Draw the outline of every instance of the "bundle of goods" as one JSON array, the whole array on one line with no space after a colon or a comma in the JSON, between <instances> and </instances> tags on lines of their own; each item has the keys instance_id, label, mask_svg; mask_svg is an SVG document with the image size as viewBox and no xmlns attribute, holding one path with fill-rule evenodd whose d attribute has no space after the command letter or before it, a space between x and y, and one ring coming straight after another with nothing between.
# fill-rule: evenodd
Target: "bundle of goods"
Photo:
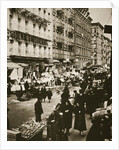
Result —
<instances>
[{"instance_id":1,"label":"bundle of goods","mask_svg":"<svg viewBox=\"0 0 119 150\"><path fill-rule=\"evenodd\" d=\"M111 141L112 139L112 105L110 105L106 108L98 108L92 115L92 122L93 124L91 128L87 137L91 140L90 138L91 138L90 134L92 134L91 131L94 130L93 135L95 138L97 135L98 139L100 136L100 139L98 140L105 141L105 140L108 141L106 140ZM97 139L92 139L95 140ZM95 136L94 134L95 132Z\"/></svg>"},{"instance_id":2,"label":"bundle of goods","mask_svg":"<svg viewBox=\"0 0 119 150\"><path fill-rule=\"evenodd\" d=\"M38 123L33 120L29 120L31 121L28 121L20 126L19 129L21 132L21 137L28 140L30 139L38 133L45 128L46 124L45 126L45 123L42 122Z\"/></svg>"},{"instance_id":3,"label":"bundle of goods","mask_svg":"<svg viewBox=\"0 0 119 150\"><path fill-rule=\"evenodd\" d=\"M25 92L23 93L22 91L22 94L19 98L20 101L25 101L30 100L31 97L32 99L32 94L29 92Z\"/></svg>"},{"instance_id":4,"label":"bundle of goods","mask_svg":"<svg viewBox=\"0 0 119 150\"><path fill-rule=\"evenodd\" d=\"M112 104L110 105L105 108L98 108L97 107L96 112L95 111L92 115L93 118L100 116L111 114L112 114Z\"/></svg>"},{"instance_id":5,"label":"bundle of goods","mask_svg":"<svg viewBox=\"0 0 119 150\"><path fill-rule=\"evenodd\" d=\"M31 87L30 92L32 94L32 98L37 98L39 91L39 89L34 87Z\"/></svg>"}]
</instances>

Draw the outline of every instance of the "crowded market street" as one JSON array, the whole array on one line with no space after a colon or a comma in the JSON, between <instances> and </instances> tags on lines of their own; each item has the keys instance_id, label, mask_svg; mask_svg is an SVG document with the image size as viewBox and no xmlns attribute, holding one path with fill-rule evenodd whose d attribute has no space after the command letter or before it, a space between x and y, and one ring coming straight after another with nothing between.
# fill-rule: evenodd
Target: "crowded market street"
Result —
<instances>
[{"instance_id":1,"label":"crowded market street","mask_svg":"<svg viewBox=\"0 0 119 150\"><path fill-rule=\"evenodd\" d=\"M34 102L35 104L36 100L35 98L28 101L20 102L16 100L18 98L14 95L11 95L8 99L8 106L10 110L9 115L9 119L11 127L12 128L16 128L22 124L24 122L28 121L28 117L30 119L35 119L34 106ZM51 114L52 110L53 112L53 108L60 100L60 95L55 92L57 91L55 91L52 98L51 102L50 104L46 98L46 102L43 102L42 104L44 112L42 116L42 118L45 122L46 121L46 117ZM90 117L87 113L85 116L86 119L87 131L86 131L84 136L79 136L78 131L74 129L73 130L73 124L71 130L70 128L71 135L69 136L69 140L72 141L85 141L88 131L92 124L91 121ZM70 88L71 94L73 94L73 90L78 90L78 87L72 87ZM44 138L46 135L45 130L44 132Z\"/></svg>"},{"instance_id":2,"label":"crowded market street","mask_svg":"<svg viewBox=\"0 0 119 150\"><path fill-rule=\"evenodd\" d=\"M7 28L7 141L112 141L112 42L111 38L112 32L112 26L107 24L106 25L97 17L101 13L96 13L98 9L90 8L7 8L7 21L8 19ZM99 9L99 11L108 16L109 20L111 23L112 12L111 8ZM95 16L97 20L95 23Z\"/></svg>"}]
</instances>

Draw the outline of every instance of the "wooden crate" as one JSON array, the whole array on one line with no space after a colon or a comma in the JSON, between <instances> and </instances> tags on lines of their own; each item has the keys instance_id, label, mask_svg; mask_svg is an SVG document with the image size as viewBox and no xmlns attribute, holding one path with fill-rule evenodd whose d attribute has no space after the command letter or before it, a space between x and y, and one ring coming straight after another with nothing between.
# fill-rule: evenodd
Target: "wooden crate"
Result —
<instances>
[{"instance_id":1,"label":"wooden crate","mask_svg":"<svg viewBox=\"0 0 119 150\"><path fill-rule=\"evenodd\" d=\"M18 131L7 130L7 141L19 141L21 138L21 133L22 132Z\"/></svg>"}]
</instances>

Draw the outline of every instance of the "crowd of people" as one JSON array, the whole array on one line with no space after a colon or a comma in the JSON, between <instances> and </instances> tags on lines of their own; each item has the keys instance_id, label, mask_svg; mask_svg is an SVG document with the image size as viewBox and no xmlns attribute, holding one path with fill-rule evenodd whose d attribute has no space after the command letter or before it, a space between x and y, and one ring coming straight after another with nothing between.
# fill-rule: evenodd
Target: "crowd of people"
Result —
<instances>
[{"instance_id":1,"label":"crowd of people","mask_svg":"<svg viewBox=\"0 0 119 150\"><path fill-rule=\"evenodd\" d=\"M74 129L78 130L80 135L84 136L84 131L88 130L87 129L85 118L85 114L89 114L92 121L92 125L90 129L86 140L89 141L98 141L111 140L112 136L111 130L112 126L112 111L111 113L112 105L112 98L111 100L112 94L112 85L111 76L108 74L104 74L106 75L102 77L100 73L100 79L97 83L95 77L96 76L90 76L93 74L85 74L84 78L79 83L79 91L75 90L74 91L74 97L73 95L74 100L72 104L71 99L70 101L71 97L70 92L67 85L65 87L61 95L61 102L57 104L56 108L50 116L48 122L51 126L55 126L54 129L54 135L52 131L52 135L51 133L52 140L68 140L68 135L70 135L69 130L72 126L72 114L75 114ZM106 109L110 106L110 110ZM97 116L93 114L98 114ZM100 111L96 110L100 109Z\"/></svg>"},{"instance_id":2,"label":"crowd of people","mask_svg":"<svg viewBox=\"0 0 119 150\"><path fill-rule=\"evenodd\" d=\"M62 141L68 140L68 136L70 135L70 128L72 128L72 123L73 115L75 116L74 127L74 129L78 130L80 135L83 136L87 128L85 117L85 113L90 115L90 119L92 119L92 125L88 133L86 141L102 141L106 139L111 139L111 111L107 111L101 115L97 115L96 117L95 113L97 109L102 108L102 110L107 110L108 106L112 105L112 80L111 75L107 72L100 72L96 73L89 70L88 70L83 73L81 72L76 73L76 75L71 76L71 74L64 77L65 81L64 84L65 86L61 94L61 98L60 103L57 104L54 110L48 118L47 121L48 127L50 127L48 132L49 136L53 141L57 140ZM36 119L36 122L41 122L41 116L43 113L42 102L45 102L47 96L50 103L53 93L51 89L51 88L46 89L46 85L42 83L42 86L38 86L38 88L35 92L35 95L37 99L37 101L34 106ZM34 86L30 86L27 80L24 84L24 89L22 83L20 83L21 90L19 91L24 91L28 92L30 88L30 93L32 93L34 88ZM75 93L72 96L69 89L70 84L74 85L75 81L77 83L78 81L78 91L76 90L72 91ZM56 85L61 83L62 81L58 76L57 79ZM18 97L20 97L18 91L17 93ZM38 83L34 81L35 85Z\"/></svg>"}]
</instances>

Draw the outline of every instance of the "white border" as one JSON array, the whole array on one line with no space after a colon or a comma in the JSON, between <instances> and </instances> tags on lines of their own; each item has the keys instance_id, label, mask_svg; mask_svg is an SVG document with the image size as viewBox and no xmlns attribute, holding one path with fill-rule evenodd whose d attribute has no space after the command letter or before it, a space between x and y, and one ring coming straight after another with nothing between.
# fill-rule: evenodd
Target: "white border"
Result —
<instances>
[{"instance_id":1,"label":"white border","mask_svg":"<svg viewBox=\"0 0 119 150\"><path fill-rule=\"evenodd\" d=\"M6 86L7 80L7 8L37 8L39 5L39 8L58 8L56 7L63 8L83 8L81 7L88 8L111 8L113 3L106 1L63 1L63 4L62 1L23 1L25 2L17 1L2 1L1 4L1 56L1 89L1 106L0 104L1 110L1 128L0 132L1 136L0 138L1 142L1 149L118 149L118 119L118 66L118 41L118 25L119 27L118 20L118 11L114 3L114 7L112 11L113 21L112 47L112 53L113 59L112 57L113 63L113 96L113 138L112 142L94 142L82 141L74 142L76 141L64 142L50 142L46 141L38 142L15 142L7 141L7 121L6 117L7 115L6 111L7 105L7 94L6 96L7 90Z\"/></svg>"}]
</instances>

